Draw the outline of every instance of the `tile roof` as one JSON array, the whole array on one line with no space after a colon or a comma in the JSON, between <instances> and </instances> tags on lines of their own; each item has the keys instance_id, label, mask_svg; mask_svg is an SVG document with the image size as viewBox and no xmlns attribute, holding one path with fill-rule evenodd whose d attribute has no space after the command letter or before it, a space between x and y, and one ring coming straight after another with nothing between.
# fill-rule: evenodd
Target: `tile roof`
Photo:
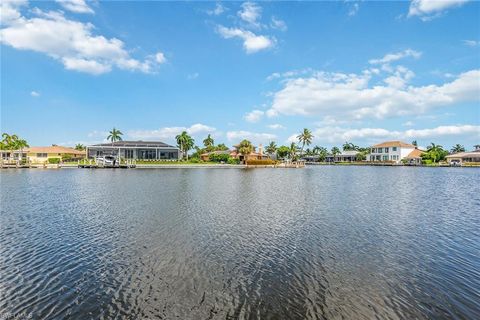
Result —
<instances>
[{"instance_id":1,"label":"tile roof","mask_svg":"<svg viewBox=\"0 0 480 320\"><path fill-rule=\"evenodd\" d=\"M411 144L406 143L401 141L388 141L378 144L371 146L375 148L388 147L400 147L411 148L415 148L415 146Z\"/></svg>"},{"instance_id":2,"label":"tile roof","mask_svg":"<svg viewBox=\"0 0 480 320\"><path fill-rule=\"evenodd\" d=\"M462 152L454 154L452 154L445 157L447 158L460 158L467 157L480 158L480 152L478 151L474 151L472 152Z\"/></svg>"},{"instance_id":3,"label":"tile roof","mask_svg":"<svg viewBox=\"0 0 480 320\"><path fill-rule=\"evenodd\" d=\"M121 140L123 141L118 141L111 143L105 143L93 145L92 147L98 146L102 146L109 147L107 146L120 147L159 147L157 148L164 147L174 147L163 142L157 141L125 141Z\"/></svg>"},{"instance_id":4,"label":"tile roof","mask_svg":"<svg viewBox=\"0 0 480 320\"><path fill-rule=\"evenodd\" d=\"M408 159L421 158L421 155L425 152L419 149L415 149L411 151L406 157Z\"/></svg>"},{"instance_id":5,"label":"tile roof","mask_svg":"<svg viewBox=\"0 0 480 320\"><path fill-rule=\"evenodd\" d=\"M24 152L31 153L53 153L81 155L85 155L85 151L82 151L76 150L72 148L60 146L40 146L38 147L32 147L26 148L25 147Z\"/></svg>"}]
</instances>

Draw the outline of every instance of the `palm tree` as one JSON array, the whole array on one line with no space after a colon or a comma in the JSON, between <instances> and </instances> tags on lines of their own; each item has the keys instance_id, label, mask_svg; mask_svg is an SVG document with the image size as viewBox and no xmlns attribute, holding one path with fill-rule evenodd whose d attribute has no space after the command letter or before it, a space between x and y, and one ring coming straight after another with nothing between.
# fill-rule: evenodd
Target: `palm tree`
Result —
<instances>
[{"instance_id":1,"label":"palm tree","mask_svg":"<svg viewBox=\"0 0 480 320\"><path fill-rule=\"evenodd\" d=\"M303 150L305 145L310 145L314 136L312 134L310 130L306 128L304 128L302 133L299 136L298 134L297 138L301 144L302 142L301 154L303 154Z\"/></svg>"},{"instance_id":2,"label":"palm tree","mask_svg":"<svg viewBox=\"0 0 480 320\"><path fill-rule=\"evenodd\" d=\"M214 145L214 139L210 136L212 135L208 134L207 138L203 140L203 143L206 148L211 147L215 146Z\"/></svg>"},{"instance_id":3,"label":"palm tree","mask_svg":"<svg viewBox=\"0 0 480 320\"><path fill-rule=\"evenodd\" d=\"M85 150L85 146L82 144L78 143L78 145L77 143L74 149L77 150L81 151Z\"/></svg>"},{"instance_id":4,"label":"palm tree","mask_svg":"<svg viewBox=\"0 0 480 320\"><path fill-rule=\"evenodd\" d=\"M121 135L122 137L123 133L119 130L118 130L114 127L109 133L108 137L107 135L107 140L110 140L112 143L112 147L113 145L113 143L117 141L122 141Z\"/></svg>"},{"instance_id":5,"label":"palm tree","mask_svg":"<svg viewBox=\"0 0 480 320\"><path fill-rule=\"evenodd\" d=\"M289 148L289 155L291 160L294 161L296 158L296 154L298 149L297 145L293 142L292 142Z\"/></svg>"},{"instance_id":6,"label":"palm tree","mask_svg":"<svg viewBox=\"0 0 480 320\"><path fill-rule=\"evenodd\" d=\"M434 163L441 159L442 154L444 151L443 147L440 145L436 145L436 144L432 142L430 146L427 147L427 152L430 158L432 159Z\"/></svg>"},{"instance_id":7,"label":"palm tree","mask_svg":"<svg viewBox=\"0 0 480 320\"><path fill-rule=\"evenodd\" d=\"M416 148L418 145L416 140L415 140L413 140L411 144L415 146Z\"/></svg>"},{"instance_id":8,"label":"palm tree","mask_svg":"<svg viewBox=\"0 0 480 320\"><path fill-rule=\"evenodd\" d=\"M456 153L465 152L465 149L463 145L457 144L456 145L452 147L451 152L452 153Z\"/></svg>"},{"instance_id":9,"label":"palm tree","mask_svg":"<svg viewBox=\"0 0 480 320\"><path fill-rule=\"evenodd\" d=\"M14 144L14 150L20 150L19 159L20 160L22 160L23 156L23 149L29 147L28 142L27 144L26 140L21 139L17 139Z\"/></svg>"},{"instance_id":10,"label":"palm tree","mask_svg":"<svg viewBox=\"0 0 480 320\"><path fill-rule=\"evenodd\" d=\"M245 164L247 160L247 156L254 151L254 148L252 144L249 140L243 139L237 147L236 146L238 153L240 153L243 157L244 162Z\"/></svg>"},{"instance_id":11,"label":"palm tree","mask_svg":"<svg viewBox=\"0 0 480 320\"><path fill-rule=\"evenodd\" d=\"M266 153L269 154L270 157L274 154L276 153L277 147L276 143L273 141L271 141L267 147L265 149Z\"/></svg>"},{"instance_id":12,"label":"palm tree","mask_svg":"<svg viewBox=\"0 0 480 320\"><path fill-rule=\"evenodd\" d=\"M191 136L190 137L186 131L183 131L183 132L175 137L177 142L178 147L179 147L182 152L184 157L186 156L187 161L188 159L188 151L192 149L194 146L194 140Z\"/></svg>"},{"instance_id":13,"label":"palm tree","mask_svg":"<svg viewBox=\"0 0 480 320\"><path fill-rule=\"evenodd\" d=\"M335 162L335 159L336 155L341 153L341 152L339 148L335 146L336 147L332 147L331 152L332 153L334 162Z\"/></svg>"}]
</instances>

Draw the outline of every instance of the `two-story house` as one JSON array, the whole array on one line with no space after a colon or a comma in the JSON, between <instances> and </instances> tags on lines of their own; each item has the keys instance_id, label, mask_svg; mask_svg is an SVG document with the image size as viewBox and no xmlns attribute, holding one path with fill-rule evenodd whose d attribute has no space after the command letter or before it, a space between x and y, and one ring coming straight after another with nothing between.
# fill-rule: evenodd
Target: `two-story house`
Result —
<instances>
[{"instance_id":1,"label":"two-story house","mask_svg":"<svg viewBox=\"0 0 480 320\"><path fill-rule=\"evenodd\" d=\"M406 158L417 148L414 145L399 141L389 141L378 144L371 147L371 153L367 157L367 161L392 161L398 164L402 159Z\"/></svg>"}]
</instances>

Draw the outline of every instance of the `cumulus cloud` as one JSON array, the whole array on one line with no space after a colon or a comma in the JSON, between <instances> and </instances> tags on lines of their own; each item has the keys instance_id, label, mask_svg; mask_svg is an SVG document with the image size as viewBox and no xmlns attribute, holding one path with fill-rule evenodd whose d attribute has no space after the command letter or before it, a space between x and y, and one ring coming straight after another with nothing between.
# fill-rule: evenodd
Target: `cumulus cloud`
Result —
<instances>
[{"instance_id":1,"label":"cumulus cloud","mask_svg":"<svg viewBox=\"0 0 480 320\"><path fill-rule=\"evenodd\" d=\"M448 9L461 6L465 4L469 0L412 0L409 8L408 17L417 16L424 21L428 21L439 16Z\"/></svg>"},{"instance_id":2,"label":"cumulus cloud","mask_svg":"<svg viewBox=\"0 0 480 320\"><path fill-rule=\"evenodd\" d=\"M468 46L473 47L479 46L480 45L480 41L472 40L463 40L463 43Z\"/></svg>"},{"instance_id":3,"label":"cumulus cloud","mask_svg":"<svg viewBox=\"0 0 480 320\"><path fill-rule=\"evenodd\" d=\"M72 12L77 13L86 13L93 14L94 12L88 5L85 0L56 0L63 8Z\"/></svg>"},{"instance_id":4,"label":"cumulus cloud","mask_svg":"<svg viewBox=\"0 0 480 320\"><path fill-rule=\"evenodd\" d=\"M228 131L226 134L227 138L229 141L238 142L244 139L250 140L251 142L256 144L263 143L265 144L267 142L276 139L276 135L275 134L265 133L258 133L246 131Z\"/></svg>"},{"instance_id":5,"label":"cumulus cloud","mask_svg":"<svg viewBox=\"0 0 480 320\"><path fill-rule=\"evenodd\" d=\"M262 8L256 4L252 2L246 2L241 5L242 8L237 14L242 20L246 22L252 26L259 27L259 22L257 21L261 18Z\"/></svg>"},{"instance_id":6,"label":"cumulus cloud","mask_svg":"<svg viewBox=\"0 0 480 320\"><path fill-rule=\"evenodd\" d=\"M379 71L368 69L357 74L349 73L314 72L309 75L295 77L287 79L281 82L282 88L274 93L271 107L265 114L270 117L281 115L321 115L325 117L345 119L353 119L374 118L381 119L386 117L422 114L433 108L447 106L463 102L472 102L480 100L480 70L472 70L462 73L442 84L434 84L419 86L415 86L408 84L414 75L412 71L402 66L398 66ZM397 60L401 57L418 55L410 51L406 51L401 54L389 55L373 61L373 63L387 63Z\"/></svg>"},{"instance_id":7,"label":"cumulus cloud","mask_svg":"<svg viewBox=\"0 0 480 320\"><path fill-rule=\"evenodd\" d=\"M270 27L274 29L277 29L281 31L285 31L287 30L287 26L284 20L278 19L274 16L272 16L271 19Z\"/></svg>"},{"instance_id":8,"label":"cumulus cloud","mask_svg":"<svg viewBox=\"0 0 480 320\"><path fill-rule=\"evenodd\" d=\"M187 79L190 80L194 80L198 78L199 77L199 73L197 72L190 74L187 75Z\"/></svg>"},{"instance_id":9,"label":"cumulus cloud","mask_svg":"<svg viewBox=\"0 0 480 320\"><path fill-rule=\"evenodd\" d=\"M32 97L39 97L40 95L40 93L36 91L31 91L30 94Z\"/></svg>"},{"instance_id":10,"label":"cumulus cloud","mask_svg":"<svg viewBox=\"0 0 480 320\"><path fill-rule=\"evenodd\" d=\"M134 130L128 131L127 135L134 139L141 139L148 140L155 139L172 140L177 135L184 131L193 136L202 134L213 133L217 130L213 127L198 123L188 127L181 127L183 126L175 127L164 127L159 129L151 130Z\"/></svg>"},{"instance_id":11,"label":"cumulus cloud","mask_svg":"<svg viewBox=\"0 0 480 320\"><path fill-rule=\"evenodd\" d=\"M382 128L362 128L356 129L336 127L324 127L313 130L314 142L321 143L321 142L332 143L341 143L347 141L351 141L355 143L363 143L370 144L385 140L404 140L408 141L418 139L435 139L440 137L453 136L472 136L477 139L480 138L480 126L476 125L452 125L448 126L440 126L429 129L411 129L404 131L389 130ZM296 135L291 135L288 141L296 141Z\"/></svg>"},{"instance_id":12,"label":"cumulus cloud","mask_svg":"<svg viewBox=\"0 0 480 320\"><path fill-rule=\"evenodd\" d=\"M207 10L207 14L210 15L216 16L221 15L224 11L225 13L226 8L219 2L217 2L214 9L211 10Z\"/></svg>"},{"instance_id":13,"label":"cumulus cloud","mask_svg":"<svg viewBox=\"0 0 480 320\"><path fill-rule=\"evenodd\" d=\"M268 125L267 127L274 130L286 129L283 125L279 124L270 124L272 125Z\"/></svg>"},{"instance_id":14,"label":"cumulus cloud","mask_svg":"<svg viewBox=\"0 0 480 320\"><path fill-rule=\"evenodd\" d=\"M219 25L217 28L217 32L225 39L235 38L239 38L243 40L243 45L244 49L248 54L253 53L270 48L274 46L276 41L275 38L261 35L257 35L251 31L245 30L238 28L229 28Z\"/></svg>"},{"instance_id":15,"label":"cumulus cloud","mask_svg":"<svg viewBox=\"0 0 480 320\"><path fill-rule=\"evenodd\" d=\"M265 112L260 110L254 110L245 114L244 119L248 122L255 123L259 121L263 116Z\"/></svg>"},{"instance_id":16,"label":"cumulus cloud","mask_svg":"<svg viewBox=\"0 0 480 320\"><path fill-rule=\"evenodd\" d=\"M416 59L417 59L421 57L422 53L411 49L406 49L406 50L399 52L386 54L384 57L377 59L373 59L369 60L370 65L371 64L386 64L408 57L412 57Z\"/></svg>"},{"instance_id":17,"label":"cumulus cloud","mask_svg":"<svg viewBox=\"0 0 480 320\"><path fill-rule=\"evenodd\" d=\"M21 4L2 1L2 19L5 14L6 19L2 21L2 29L0 29L0 41L4 44L20 50L30 50L46 54L62 63L68 69L97 75L111 71L113 67L125 70L136 71L147 73L154 73L160 63L165 63L165 56L160 52L146 57L143 61L132 58L121 40L93 34L94 26L90 23L85 23L67 19L62 12L45 12L38 9L33 9L33 16L29 18L21 15L20 10Z\"/></svg>"},{"instance_id":18,"label":"cumulus cloud","mask_svg":"<svg viewBox=\"0 0 480 320\"><path fill-rule=\"evenodd\" d=\"M349 6L348 15L349 16L354 16L358 13L360 6L359 8L359 3L356 2L354 3Z\"/></svg>"}]
</instances>

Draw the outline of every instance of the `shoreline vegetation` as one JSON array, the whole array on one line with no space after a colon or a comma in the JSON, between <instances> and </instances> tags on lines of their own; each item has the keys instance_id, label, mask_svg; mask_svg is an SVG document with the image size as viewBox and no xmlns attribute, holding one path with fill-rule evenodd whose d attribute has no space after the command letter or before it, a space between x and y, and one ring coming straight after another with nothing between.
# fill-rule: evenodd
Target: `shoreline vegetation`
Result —
<instances>
[{"instance_id":1,"label":"shoreline vegetation","mask_svg":"<svg viewBox=\"0 0 480 320\"><path fill-rule=\"evenodd\" d=\"M249 168L298 168L307 165L374 166L407 166L440 167L454 166L463 167L480 167L480 163L473 159L466 163L450 163L445 160L449 156L465 152L465 146L456 143L449 151L432 142L424 151L417 147L417 140L412 141L411 148L419 151L413 164L410 159L403 158L398 161L393 161L374 159L376 161L367 161L371 153L375 153L375 146L361 147L346 141L341 148L334 146L329 151L326 147L316 146L310 148L314 137L309 129L305 128L296 138L299 143L291 142L289 146L283 145L279 146L272 140L264 149L260 144L257 151L251 142L245 139L231 149L223 143L216 144L210 133L202 142L203 146L195 145L195 141L185 130L175 137L179 153L179 159L162 160L117 158L117 166L124 168ZM77 144L72 150L83 153L83 157L77 157L70 154L57 154L50 156L38 162L34 162L29 159L26 152L30 147L27 141L14 134L3 133L0 143L1 161L1 168L70 168L74 167L83 168L112 167L99 164L96 158L88 158L85 145ZM114 127L109 133L107 139L113 144L118 141L122 141L123 133ZM474 147L480 151L480 145ZM348 162L343 158L348 156Z\"/></svg>"}]
</instances>

